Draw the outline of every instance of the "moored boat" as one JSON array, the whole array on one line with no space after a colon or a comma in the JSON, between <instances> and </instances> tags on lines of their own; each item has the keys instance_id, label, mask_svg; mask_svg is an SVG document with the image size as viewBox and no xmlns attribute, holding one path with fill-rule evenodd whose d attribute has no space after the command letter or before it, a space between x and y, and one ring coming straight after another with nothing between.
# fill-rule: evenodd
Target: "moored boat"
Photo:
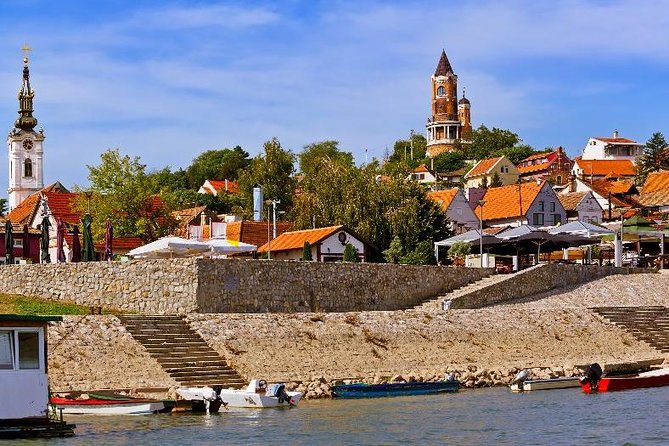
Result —
<instances>
[{"instance_id":1,"label":"moored boat","mask_svg":"<svg viewBox=\"0 0 669 446\"><path fill-rule=\"evenodd\" d=\"M205 387L181 387L176 389L177 394L182 398L194 402L204 401L206 410L216 411L221 406L228 408L262 408L288 406L297 406L302 396L302 392L287 391L284 384L267 384L265 380L253 379L245 389L225 389Z\"/></svg>"},{"instance_id":2,"label":"moored boat","mask_svg":"<svg viewBox=\"0 0 669 446\"><path fill-rule=\"evenodd\" d=\"M341 384L333 386L333 396L340 398L362 398L415 395L421 395L454 392L459 390L460 384L456 379L431 382L396 382L380 384L353 383L351 384Z\"/></svg>"},{"instance_id":3,"label":"moored boat","mask_svg":"<svg viewBox=\"0 0 669 446\"><path fill-rule=\"evenodd\" d=\"M644 388L659 387L669 385L669 368L658 369L636 374L617 376L603 376L601 367L595 363L588 368L585 375L580 381L580 385L584 393L597 393Z\"/></svg>"},{"instance_id":4,"label":"moored boat","mask_svg":"<svg viewBox=\"0 0 669 446\"><path fill-rule=\"evenodd\" d=\"M97 398L76 399L63 397L50 397L50 403L58 410L65 414L107 415L139 415L156 413L163 410L165 407L162 401L150 399L126 398L118 398L108 399L103 397Z\"/></svg>"},{"instance_id":5,"label":"moored boat","mask_svg":"<svg viewBox=\"0 0 669 446\"><path fill-rule=\"evenodd\" d=\"M517 392L543 390L549 390L579 387L579 377L560 377L562 378L545 379L531 380L527 380L521 383L516 383L509 386L512 391Z\"/></svg>"}]
</instances>

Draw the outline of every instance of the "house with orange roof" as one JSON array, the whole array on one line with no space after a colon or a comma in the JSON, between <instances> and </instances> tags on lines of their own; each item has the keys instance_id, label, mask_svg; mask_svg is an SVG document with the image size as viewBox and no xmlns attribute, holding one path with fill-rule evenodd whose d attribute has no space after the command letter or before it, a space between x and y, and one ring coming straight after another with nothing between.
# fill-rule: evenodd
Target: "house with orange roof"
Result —
<instances>
[{"instance_id":1,"label":"house with orange roof","mask_svg":"<svg viewBox=\"0 0 669 446\"><path fill-rule=\"evenodd\" d=\"M505 156L492 158L481 160L471 169L464 176L467 188L471 188L486 187L493 183L494 179L498 178L502 185L512 184L518 182L519 174L517 167Z\"/></svg>"},{"instance_id":2,"label":"house with orange roof","mask_svg":"<svg viewBox=\"0 0 669 446\"><path fill-rule=\"evenodd\" d=\"M424 163L412 170L412 171L407 178L407 180L413 180L419 183L424 184L433 184L437 182L437 177Z\"/></svg>"},{"instance_id":3,"label":"house with orange roof","mask_svg":"<svg viewBox=\"0 0 669 446\"><path fill-rule=\"evenodd\" d=\"M273 260L301 260L303 256L303 249L305 242L309 242L313 261L322 262L342 261L344 250L347 244L351 244L357 251L359 260L365 262L372 246L341 224L322 228L285 232L258 249L259 254L268 253Z\"/></svg>"},{"instance_id":4,"label":"house with orange roof","mask_svg":"<svg viewBox=\"0 0 669 446\"><path fill-rule=\"evenodd\" d=\"M456 235L479 227L480 223L478 218L475 214L466 198L462 189L458 188L445 189L447 190L431 191L427 193L427 197L438 203L448 218L451 229Z\"/></svg>"},{"instance_id":5,"label":"house with orange roof","mask_svg":"<svg viewBox=\"0 0 669 446\"><path fill-rule=\"evenodd\" d=\"M198 193L202 193L209 194L216 196L223 194L239 194L239 187L237 182L230 180L226 179L222 180L215 180L211 179L205 181L202 186L198 189Z\"/></svg>"},{"instance_id":6,"label":"house with orange roof","mask_svg":"<svg viewBox=\"0 0 669 446\"><path fill-rule=\"evenodd\" d=\"M476 215L480 215L485 226L519 226L523 224L529 224L535 226L553 226L567 221L566 212L560 201L548 182L544 181L534 181L515 184L498 187L489 188L475 209Z\"/></svg>"},{"instance_id":7,"label":"house with orange roof","mask_svg":"<svg viewBox=\"0 0 669 446\"><path fill-rule=\"evenodd\" d=\"M660 171L658 172L653 172L648 175L639 195L638 200L640 204L644 207L654 211L666 212L669 211L669 171Z\"/></svg>"},{"instance_id":8,"label":"house with orange roof","mask_svg":"<svg viewBox=\"0 0 669 446\"><path fill-rule=\"evenodd\" d=\"M571 173L574 177L581 178L592 181L599 179L613 179L634 178L636 175L636 169L632 161L625 159L617 160L613 159L601 160L587 160L577 157L574 161Z\"/></svg>"},{"instance_id":9,"label":"house with orange roof","mask_svg":"<svg viewBox=\"0 0 669 446\"><path fill-rule=\"evenodd\" d=\"M227 222L225 230L226 238L230 240L251 244L259 247L266 244L271 240L273 231L273 225L268 221L261 221L243 220L241 221ZM280 222L276 222L277 236L292 229L292 222Z\"/></svg>"},{"instance_id":10,"label":"house with orange roof","mask_svg":"<svg viewBox=\"0 0 669 446\"><path fill-rule=\"evenodd\" d=\"M559 147L551 152L543 152L534 154L522 160L517 166L521 180L547 180L555 185L562 185L568 182L573 161L567 157L562 147Z\"/></svg>"},{"instance_id":11,"label":"house with orange roof","mask_svg":"<svg viewBox=\"0 0 669 446\"><path fill-rule=\"evenodd\" d=\"M603 209L602 220L607 221L618 219L620 215L618 209L638 208L642 207L638 200L639 196L639 192L632 179L602 179L604 178L590 180L585 178L581 178L573 177L569 187L560 192L560 194L567 194L573 192L591 192L594 197Z\"/></svg>"},{"instance_id":12,"label":"house with orange roof","mask_svg":"<svg viewBox=\"0 0 669 446\"><path fill-rule=\"evenodd\" d=\"M614 131L612 137L590 137L585 147L581 158L584 160L616 160L620 161L624 160L629 161L634 164L637 157L642 156L643 145L633 140L626 138L620 136L618 131Z\"/></svg>"},{"instance_id":13,"label":"house with orange roof","mask_svg":"<svg viewBox=\"0 0 669 446\"><path fill-rule=\"evenodd\" d=\"M591 191L583 192L570 192L558 194L558 197L567 214L567 220L571 221L576 220L583 222L597 224L601 223L603 215L603 209Z\"/></svg>"}]
</instances>

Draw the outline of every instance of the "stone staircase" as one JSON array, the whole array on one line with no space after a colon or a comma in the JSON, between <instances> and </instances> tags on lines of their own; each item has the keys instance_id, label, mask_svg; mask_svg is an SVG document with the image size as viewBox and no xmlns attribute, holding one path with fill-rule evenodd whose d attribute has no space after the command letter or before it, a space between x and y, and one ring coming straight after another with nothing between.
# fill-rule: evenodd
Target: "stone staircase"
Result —
<instances>
[{"instance_id":1,"label":"stone staircase","mask_svg":"<svg viewBox=\"0 0 669 446\"><path fill-rule=\"evenodd\" d=\"M612 323L630 332L638 339L644 341L652 347L664 353L669 353L669 308L661 306L642 306L638 307L597 307L590 309Z\"/></svg>"},{"instance_id":2,"label":"stone staircase","mask_svg":"<svg viewBox=\"0 0 669 446\"><path fill-rule=\"evenodd\" d=\"M237 372L228 366L227 362L214 350L179 316L146 316L124 315L119 318L132 337L145 347L152 357L156 359L167 373L182 386L220 385L226 388L231 387L240 388L247 384Z\"/></svg>"},{"instance_id":3,"label":"stone staircase","mask_svg":"<svg viewBox=\"0 0 669 446\"><path fill-rule=\"evenodd\" d=\"M492 275L478 280L458 288L456 288L447 294L441 295L413 308L413 310L434 312L435 311L440 311L444 308L442 306L444 301L451 300L459 296L468 294L493 285L508 279L511 275L499 274L501 275Z\"/></svg>"}]
</instances>

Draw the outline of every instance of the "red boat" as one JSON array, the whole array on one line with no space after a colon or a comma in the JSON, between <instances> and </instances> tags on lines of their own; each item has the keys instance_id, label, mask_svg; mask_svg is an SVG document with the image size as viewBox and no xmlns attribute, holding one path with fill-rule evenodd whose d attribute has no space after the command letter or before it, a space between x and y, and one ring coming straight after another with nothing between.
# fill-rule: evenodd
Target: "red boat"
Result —
<instances>
[{"instance_id":1,"label":"red boat","mask_svg":"<svg viewBox=\"0 0 669 446\"><path fill-rule=\"evenodd\" d=\"M620 376L601 377L601 371L598 378L596 374L588 374L580 380L581 389L586 393L607 392L641 388L645 388L665 386L669 385L669 368L664 368L636 374Z\"/></svg>"}]
</instances>

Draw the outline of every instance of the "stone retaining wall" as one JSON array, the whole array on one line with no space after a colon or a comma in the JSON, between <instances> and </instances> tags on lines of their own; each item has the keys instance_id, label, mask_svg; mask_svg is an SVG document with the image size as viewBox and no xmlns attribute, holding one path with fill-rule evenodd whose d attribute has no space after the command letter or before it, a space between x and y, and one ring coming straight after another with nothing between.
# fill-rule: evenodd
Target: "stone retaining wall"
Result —
<instances>
[{"instance_id":1,"label":"stone retaining wall","mask_svg":"<svg viewBox=\"0 0 669 446\"><path fill-rule=\"evenodd\" d=\"M588 265L570 265L549 263L540 265L515 274L504 281L495 283L491 285L456 297L451 300L450 309L473 309L536 295L553 289L568 287L595 280L607 276L621 274L652 273L657 271L651 268L638 268Z\"/></svg>"},{"instance_id":2,"label":"stone retaining wall","mask_svg":"<svg viewBox=\"0 0 669 446\"><path fill-rule=\"evenodd\" d=\"M358 264L207 259L175 259L138 260L129 262L104 262L53 264L9 265L0 268L0 292L72 301L79 304L154 314L182 314L194 312L289 312L310 311L339 312L373 310L391 310L409 308L426 300L491 274L492 270L470 269L430 266L414 266L364 263Z\"/></svg>"}]
</instances>

